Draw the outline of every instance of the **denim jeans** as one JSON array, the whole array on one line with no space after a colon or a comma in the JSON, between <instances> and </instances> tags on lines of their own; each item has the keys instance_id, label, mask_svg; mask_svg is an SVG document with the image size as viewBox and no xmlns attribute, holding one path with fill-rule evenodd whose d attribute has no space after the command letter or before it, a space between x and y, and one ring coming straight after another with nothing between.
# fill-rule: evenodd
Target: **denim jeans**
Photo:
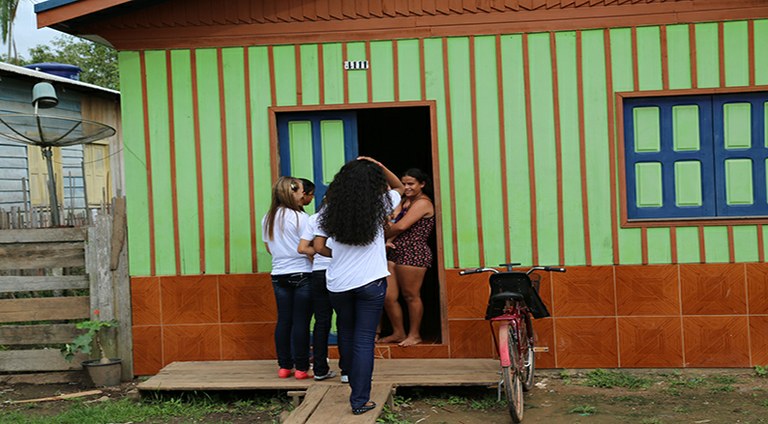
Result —
<instances>
[{"instance_id":1,"label":"denim jeans","mask_svg":"<svg viewBox=\"0 0 768 424\"><path fill-rule=\"evenodd\" d=\"M275 343L279 367L289 369L295 368L306 372L309 368L309 326L311 315L311 279L309 273L296 273L294 274L272 275L272 283L277 306L277 323L275 331Z\"/></svg>"},{"instance_id":2,"label":"denim jeans","mask_svg":"<svg viewBox=\"0 0 768 424\"><path fill-rule=\"evenodd\" d=\"M351 390L350 401L352 409L360 407L370 400L371 381L374 365L374 354L376 329L382 313L387 284L386 279L382 278L355 289L337 293L330 292L331 303L338 314L337 327L339 334L339 355L348 363L347 368Z\"/></svg>"},{"instance_id":3,"label":"denim jeans","mask_svg":"<svg viewBox=\"0 0 768 424\"><path fill-rule=\"evenodd\" d=\"M315 321L313 328L312 338L313 352L313 369L315 375L325 375L329 373L328 358L328 337L330 332L333 310L331 306L329 295L326 285L326 270L312 271L312 305ZM340 359L340 366L343 371L342 362Z\"/></svg>"}]
</instances>

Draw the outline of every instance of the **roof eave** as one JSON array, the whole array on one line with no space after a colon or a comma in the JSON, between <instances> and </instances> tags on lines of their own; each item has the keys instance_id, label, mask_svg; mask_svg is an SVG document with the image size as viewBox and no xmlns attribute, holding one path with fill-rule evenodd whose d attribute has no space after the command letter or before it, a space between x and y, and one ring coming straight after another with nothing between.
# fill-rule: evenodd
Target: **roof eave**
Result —
<instances>
[{"instance_id":1,"label":"roof eave","mask_svg":"<svg viewBox=\"0 0 768 424\"><path fill-rule=\"evenodd\" d=\"M78 18L82 18L107 9L129 3L135 0L49 0L35 5L35 12L37 16L37 22L38 28L49 27L57 29L68 27L67 23Z\"/></svg>"}]
</instances>

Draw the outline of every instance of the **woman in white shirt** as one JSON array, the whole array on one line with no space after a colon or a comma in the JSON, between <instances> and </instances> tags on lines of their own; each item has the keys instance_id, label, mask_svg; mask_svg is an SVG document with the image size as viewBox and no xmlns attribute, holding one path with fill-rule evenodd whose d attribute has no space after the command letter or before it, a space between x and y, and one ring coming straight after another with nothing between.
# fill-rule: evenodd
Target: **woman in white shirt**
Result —
<instances>
[{"instance_id":1,"label":"woman in white shirt","mask_svg":"<svg viewBox=\"0 0 768 424\"><path fill-rule=\"evenodd\" d=\"M301 181L290 177L280 177L273 187L272 202L269 210L262 220L262 236L268 251L272 256L272 283L277 306L277 324L275 330L275 342L279 368L278 374L279 378L289 378L293 373L296 379L309 379L309 327L311 315L311 278L312 264L308 257L297 252L301 230L309 217L302 209L301 199L304 194Z\"/></svg>"},{"instance_id":2,"label":"woman in white shirt","mask_svg":"<svg viewBox=\"0 0 768 424\"><path fill-rule=\"evenodd\" d=\"M376 404L370 400L371 378L373 371L376 328L382 313L388 275L384 231L388 216L401 199L403 186L399 178L380 163L370 158L361 157L344 165L334 178L326 193L314 245L316 252L332 258L326 272L327 286L332 304L338 315L337 323L340 356L349 362L350 403L354 414L359 415L375 408Z\"/></svg>"}]
</instances>

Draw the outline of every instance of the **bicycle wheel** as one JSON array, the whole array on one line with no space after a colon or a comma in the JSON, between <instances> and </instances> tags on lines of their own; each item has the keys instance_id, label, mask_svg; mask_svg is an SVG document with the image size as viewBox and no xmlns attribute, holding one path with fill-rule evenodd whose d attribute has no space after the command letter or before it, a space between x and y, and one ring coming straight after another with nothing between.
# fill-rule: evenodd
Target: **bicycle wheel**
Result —
<instances>
[{"instance_id":1,"label":"bicycle wheel","mask_svg":"<svg viewBox=\"0 0 768 424\"><path fill-rule=\"evenodd\" d=\"M521 328L519 334L523 339L521 355L523 359L523 369L522 378L524 391L529 391L533 386L534 381L535 359L533 336L533 332L529 316L521 321Z\"/></svg>"},{"instance_id":2,"label":"bicycle wheel","mask_svg":"<svg viewBox=\"0 0 768 424\"><path fill-rule=\"evenodd\" d=\"M513 327L509 325L508 330L508 336L507 347L510 355L511 365L507 367L502 367L503 381L506 396L510 415L514 423L519 423L523 420L524 404L523 395L522 370L518 368L520 365L518 349L518 337Z\"/></svg>"}]
</instances>

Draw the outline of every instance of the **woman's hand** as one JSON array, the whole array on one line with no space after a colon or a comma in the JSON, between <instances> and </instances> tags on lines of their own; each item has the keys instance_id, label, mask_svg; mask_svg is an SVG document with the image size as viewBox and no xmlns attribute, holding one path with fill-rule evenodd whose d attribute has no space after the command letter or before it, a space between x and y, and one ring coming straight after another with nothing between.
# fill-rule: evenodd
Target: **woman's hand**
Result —
<instances>
[{"instance_id":1,"label":"woman's hand","mask_svg":"<svg viewBox=\"0 0 768 424\"><path fill-rule=\"evenodd\" d=\"M368 161L378 166L383 167L383 166L381 163L374 159L370 157L366 156L359 156L358 155L357 160L363 160Z\"/></svg>"},{"instance_id":2,"label":"woman's hand","mask_svg":"<svg viewBox=\"0 0 768 424\"><path fill-rule=\"evenodd\" d=\"M358 156L356 160L363 160L368 161L382 168L382 170L389 186L391 190L395 190L402 196L404 190L404 186L399 178L393 173L385 166L381 163L370 157L364 156Z\"/></svg>"}]
</instances>

